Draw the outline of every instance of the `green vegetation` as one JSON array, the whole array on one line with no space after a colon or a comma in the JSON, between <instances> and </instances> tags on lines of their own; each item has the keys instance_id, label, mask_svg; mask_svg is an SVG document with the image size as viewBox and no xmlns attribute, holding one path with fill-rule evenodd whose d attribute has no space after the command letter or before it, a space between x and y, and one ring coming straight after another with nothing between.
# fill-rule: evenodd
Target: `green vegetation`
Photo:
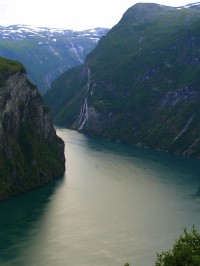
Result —
<instances>
[{"instance_id":1,"label":"green vegetation","mask_svg":"<svg viewBox=\"0 0 200 266\"><path fill-rule=\"evenodd\" d=\"M7 198L11 196L26 192L26 191L40 186L48 182L52 179L52 176L61 176L63 173L63 162L59 160L59 152L55 142L50 144L44 142L31 125L28 125L20 129L19 142L16 141L9 137L8 136L6 141L11 153L9 156L5 150L0 152L0 199Z\"/></svg>"},{"instance_id":2,"label":"green vegetation","mask_svg":"<svg viewBox=\"0 0 200 266\"><path fill-rule=\"evenodd\" d=\"M200 118L199 104L200 96L200 59L199 55L200 31L200 10L194 8L180 9L161 6L154 4L137 4L126 12L119 23L111 29L107 35L102 38L94 50L86 57L85 64L77 68L72 69L64 74L55 81L51 88L44 96L45 103L50 106L53 120L58 124L71 128L79 129L78 118L86 98L87 98L89 117L81 131L88 134L109 139L143 146L196 157L200 157L200 142L199 133L200 127L198 122ZM87 66L90 70L90 82L88 87Z\"/></svg>"},{"instance_id":3,"label":"green vegetation","mask_svg":"<svg viewBox=\"0 0 200 266\"><path fill-rule=\"evenodd\" d=\"M60 120L60 117L64 116L65 122L66 125L70 124L73 122L74 116L75 115L79 112L80 104L85 92L85 87L86 80L87 82L87 77L83 76L81 79L81 67L76 67L78 68L73 68L66 72L61 75L57 81L52 83L53 93L48 94L48 91L45 95L49 95L48 101L48 106L50 106L52 116L56 119L54 119L55 124L59 124ZM71 104L70 112L65 112L65 110L61 110L61 113L60 110L60 106L65 106L66 101L70 106ZM60 112L59 117L55 118L57 113ZM44 100L48 97L48 96L44 96ZM64 88L69 87L68 91ZM76 84L76 86L75 87L72 85ZM57 88L58 87L61 89L57 90ZM62 94L62 97L58 96ZM84 87L84 90L81 88Z\"/></svg>"},{"instance_id":4,"label":"green vegetation","mask_svg":"<svg viewBox=\"0 0 200 266\"><path fill-rule=\"evenodd\" d=\"M23 73L25 73L25 69L20 63L5 59L0 58L0 200L8 198L38 187L48 182L56 177L62 176L65 168L64 151L64 144L62 140L57 137L48 116L49 108L42 105L42 98L37 90L36 86L31 83ZM12 79L10 78L15 72L20 73Z\"/></svg>"},{"instance_id":5,"label":"green vegetation","mask_svg":"<svg viewBox=\"0 0 200 266\"><path fill-rule=\"evenodd\" d=\"M15 61L7 59L0 57L0 75L2 75L6 72L17 72L26 73L26 71L23 65L17 61Z\"/></svg>"},{"instance_id":6,"label":"green vegetation","mask_svg":"<svg viewBox=\"0 0 200 266\"><path fill-rule=\"evenodd\" d=\"M4 38L0 38L0 56L12 59L16 59L24 64L27 70L27 72L32 81L38 86L39 90L42 94L49 89L51 83L55 78L68 69L81 64L81 61L83 61L88 53L96 46L97 42L89 36L86 36L84 32L76 32L70 31L60 32L52 31L49 29L40 29L39 32L33 33L26 31L21 33L22 36L11 36L14 34L12 31L10 39L9 35Z\"/></svg>"},{"instance_id":7,"label":"green vegetation","mask_svg":"<svg viewBox=\"0 0 200 266\"><path fill-rule=\"evenodd\" d=\"M194 227L193 228L191 232L187 232L186 228L184 231L184 235L179 238L174 245L172 250L165 252L162 253L157 255L157 260L155 264L155 266L199 266L200 264L200 235Z\"/></svg>"},{"instance_id":8,"label":"green vegetation","mask_svg":"<svg viewBox=\"0 0 200 266\"><path fill-rule=\"evenodd\" d=\"M155 263L155 266L199 266L200 264L200 235L193 225L191 232L188 232L186 228L185 228L183 233L175 243L172 250L164 252L157 254L157 259ZM131 266L129 265L131 264L127 263L123 265L126 266Z\"/></svg>"}]
</instances>

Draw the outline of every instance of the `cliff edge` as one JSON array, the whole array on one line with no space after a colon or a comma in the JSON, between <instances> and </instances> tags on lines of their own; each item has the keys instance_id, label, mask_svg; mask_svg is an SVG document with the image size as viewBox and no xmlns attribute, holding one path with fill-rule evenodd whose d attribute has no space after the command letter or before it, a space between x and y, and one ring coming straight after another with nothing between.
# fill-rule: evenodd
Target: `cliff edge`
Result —
<instances>
[{"instance_id":1,"label":"cliff edge","mask_svg":"<svg viewBox=\"0 0 200 266\"><path fill-rule=\"evenodd\" d=\"M4 199L27 191L38 187L63 174L65 169L64 142L57 136L49 117L48 109L43 106L42 98L38 91L36 86L31 83L28 79L24 68L20 63L2 58L0 58L0 199Z\"/></svg>"}]
</instances>

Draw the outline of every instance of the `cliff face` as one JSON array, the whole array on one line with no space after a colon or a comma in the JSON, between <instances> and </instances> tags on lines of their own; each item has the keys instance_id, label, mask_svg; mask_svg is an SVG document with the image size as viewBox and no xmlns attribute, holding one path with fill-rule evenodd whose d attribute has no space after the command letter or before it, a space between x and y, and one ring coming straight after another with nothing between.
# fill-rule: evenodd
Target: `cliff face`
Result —
<instances>
[{"instance_id":1,"label":"cliff face","mask_svg":"<svg viewBox=\"0 0 200 266\"><path fill-rule=\"evenodd\" d=\"M4 66L0 71L0 200L8 197L22 193L46 183L56 177L61 176L64 172L65 167L64 148L64 144L62 140L58 138L48 115L48 109L43 106L42 98L37 89L27 78L27 76L23 68L19 70L17 69L13 70Z\"/></svg>"}]
</instances>

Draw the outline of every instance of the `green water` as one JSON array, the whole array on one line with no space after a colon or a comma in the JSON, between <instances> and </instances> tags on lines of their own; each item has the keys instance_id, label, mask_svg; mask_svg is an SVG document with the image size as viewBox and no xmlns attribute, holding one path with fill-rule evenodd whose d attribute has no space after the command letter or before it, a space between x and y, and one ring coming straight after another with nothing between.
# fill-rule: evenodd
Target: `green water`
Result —
<instances>
[{"instance_id":1,"label":"green water","mask_svg":"<svg viewBox=\"0 0 200 266\"><path fill-rule=\"evenodd\" d=\"M123 266L127 261L132 266L149 266L154 265L157 252L171 248L174 241L181 234L184 227L191 229L193 223L200 231L200 162L190 159L182 158L164 153L151 151L111 142L92 139L73 131L62 129L57 129L58 134L62 137L66 145L66 171L65 176L42 188L0 203L0 265L7 266L87 266Z\"/></svg>"}]
</instances>

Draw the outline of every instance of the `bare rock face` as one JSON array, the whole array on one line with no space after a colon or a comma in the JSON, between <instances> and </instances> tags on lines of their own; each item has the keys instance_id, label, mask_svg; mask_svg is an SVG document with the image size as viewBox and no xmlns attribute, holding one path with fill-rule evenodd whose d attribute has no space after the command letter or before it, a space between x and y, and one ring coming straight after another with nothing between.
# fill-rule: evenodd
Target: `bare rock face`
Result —
<instances>
[{"instance_id":1,"label":"bare rock face","mask_svg":"<svg viewBox=\"0 0 200 266\"><path fill-rule=\"evenodd\" d=\"M4 199L27 191L38 187L63 174L65 169L64 143L57 135L48 114L48 109L43 106L42 98L37 89L28 79L24 70L16 71L1 71L0 65L0 199Z\"/></svg>"}]
</instances>

